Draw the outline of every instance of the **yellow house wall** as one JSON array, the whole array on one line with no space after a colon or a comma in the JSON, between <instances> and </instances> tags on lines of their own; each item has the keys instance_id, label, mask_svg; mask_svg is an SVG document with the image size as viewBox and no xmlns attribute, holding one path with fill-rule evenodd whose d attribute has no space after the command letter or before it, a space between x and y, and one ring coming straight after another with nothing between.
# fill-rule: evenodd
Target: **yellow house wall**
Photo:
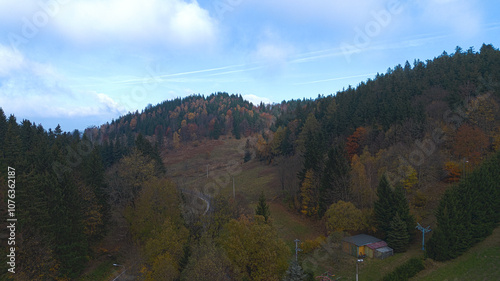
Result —
<instances>
[{"instance_id":1,"label":"yellow house wall","mask_svg":"<svg viewBox=\"0 0 500 281\"><path fill-rule=\"evenodd\" d=\"M366 254L365 253L365 246L362 246L358 247L358 256Z\"/></svg>"},{"instance_id":2,"label":"yellow house wall","mask_svg":"<svg viewBox=\"0 0 500 281\"><path fill-rule=\"evenodd\" d=\"M366 255L371 258L375 257L374 256L374 250L371 250L373 249L367 247L366 250Z\"/></svg>"}]
</instances>

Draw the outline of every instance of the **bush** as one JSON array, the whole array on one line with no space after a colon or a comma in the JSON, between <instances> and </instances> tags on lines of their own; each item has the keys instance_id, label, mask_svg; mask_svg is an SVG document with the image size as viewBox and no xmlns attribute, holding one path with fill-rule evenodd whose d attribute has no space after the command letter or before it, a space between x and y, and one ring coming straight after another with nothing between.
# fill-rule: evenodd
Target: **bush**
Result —
<instances>
[{"instance_id":1,"label":"bush","mask_svg":"<svg viewBox=\"0 0 500 281\"><path fill-rule=\"evenodd\" d=\"M302 243L301 248L305 254L311 252L320 246L326 239L325 237L321 235L322 236L317 237L316 239L312 240L307 239L306 241Z\"/></svg>"},{"instance_id":2,"label":"bush","mask_svg":"<svg viewBox=\"0 0 500 281\"><path fill-rule=\"evenodd\" d=\"M412 258L403 264L399 266L392 272L383 277L383 281L402 281L407 280L412 277L425 268L424 263L423 265L423 260L419 258Z\"/></svg>"}]
</instances>

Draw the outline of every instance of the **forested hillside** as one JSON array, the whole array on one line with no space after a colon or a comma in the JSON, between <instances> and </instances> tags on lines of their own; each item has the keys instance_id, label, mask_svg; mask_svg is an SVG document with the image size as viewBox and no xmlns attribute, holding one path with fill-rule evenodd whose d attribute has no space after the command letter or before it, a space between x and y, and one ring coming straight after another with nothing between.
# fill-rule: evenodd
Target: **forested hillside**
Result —
<instances>
[{"instance_id":1,"label":"forested hillside","mask_svg":"<svg viewBox=\"0 0 500 281\"><path fill-rule=\"evenodd\" d=\"M181 154L194 147L202 149L216 140L235 140L244 146L244 153L236 164L250 163L271 168L277 172L271 176L280 184L261 187L277 192L276 200L291 212L310 221L323 224L325 237L334 233L369 233L385 239L398 252L404 252L413 241L415 222L423 222L439 227L430 245L432 258L444 260L456 256L489 233L498 222L498 189L494 184L500 146L500 51L489 45L483 45L479 52L457 48L454 54L443 54L432 60L407 62L356 86L316 99L292 100L270 105L254 105L238 95L219 93L207 96L195 95L164 102L121 117L106 124L80 132L64 133L58 128L49 131L27 120L19 121L0 110L0 170L14 168L16 177L15 193L17 225L17 257L15 280L61 280L78 278L88 265L104 257L116 255L107 245L118 231L138 249L133 262L145 280L195 280L209 276L213 280L279 280L299 267L294 263L289 264L292 254L273 221L263 193L257 211L246 198L207 197L212 204L208 213L193 219L186 210L189 206L188 196L170 178L176 176L164 165L174 153ZM459 245L442 246L450 233L477 226L481 229L481 235L469 232ZM471 218L455 229L450 223L458 223L459 217L449 214L461 203L468 204ZM493 196L472 202L459 198L466 193L480 199L479 190ZM2 192L0 211L7 216L7 192ZM7 190L7 172L0 174L3 191ZM482 211L476 202L492 203L491 208ZM192 173L204 177L205 172L192 169ZM489 216L483 220L474 220L476 216ZM477 184L486 184L482 189L474 189Z\"/></svg>"}]
</instances>

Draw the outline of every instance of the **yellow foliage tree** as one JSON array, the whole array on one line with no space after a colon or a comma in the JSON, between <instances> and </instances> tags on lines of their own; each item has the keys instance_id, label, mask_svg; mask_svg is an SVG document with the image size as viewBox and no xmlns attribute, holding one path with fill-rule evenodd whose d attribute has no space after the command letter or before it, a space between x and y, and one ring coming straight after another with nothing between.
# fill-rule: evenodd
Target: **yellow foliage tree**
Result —
<instances>
[{"instance_id":1,"label":"yellow foliage tree","mask_svg":"<svg viewBox=\"0 0 500 281\"><path fill-rule=\"evenodd\" d=\"M409 165L404 168L405 172L405 174L404 178L401 179L401 184L402 182L403 186L407 192L411 192L412 191L412 187L416 185L418 182L417 171L410 165Z\"/></svg>"},{"instance_id":2,"label":"yellow foliage tree","mask_svg":"<svg viewBox=\"0 0 500 281\"><path fill-rule=\"evenodd\" d=\"M301 199L301 213L311 217L317 215L318 211L318 191L315 183L314 176L314 172L311 170L307 170L305 177L300 189Z\"/></svg>"},{"instance_id":3,"label":"yellow foliage tree","mask_svg":"<svg viewBox=\"0 0 500 281\"><path fill-rule=\"evenodd\" d=\"M263 135L259 135L258 138L256 146L257 154L258 158L262 160L269 160L271 155L270 148L269 144L266 141L262 136Z\"/></svg>"},{"instance_id":4,"label":"yellow foliage tree","mask_svg":"<svg viewBox=\"0 0 500 281\"><path fill-rule=\"evenodd\" d=\"M280 126L276 131L274 134L273 140L272 140L270 145L271 147L271 152L273 156L275 156L280 155L282 151L281 150L282 143L285 137L285 130L284 128Z\"/></svg>"},{"instance_id":5,"label":"yellow foliage tree","mask_svg":"<svg viewBox=\"0 0 500 281\"><path fill-rule=\"evenodd\" d=\"M240 276L239 280L263 280L270 281L275 280L280 281L288 266L288 260L290 256L290 250L286 244L278 236L275 228L271 224L265 223L263 216L256 216L254 223L244 216L238 220L232 220L227 224L219 238L219 243L225 251L235 270Z\"/></svg>"},{"instance_id":6,"label":"yellow foliage tree","mask_svg":"<svg viewBox=\"0 0 500 281\"><path fill-rule=\"evenodd\" d=\"M149 157L145 157L140 151L135 150L128 156L124 157L108 171L108 193L113 204L118 205L125 206L133 202L134 199L141 189L143 184L150 179L155 177L155 168L153 162Z\"/></svg>"},{"instance_id":7,"label":"yellow foliage tree","mask_svg":"<svg viewBox=\"0 0 500 281\"><path fill-rule=\"evenodd\" d=\"M179 208L180 202L176 187L170 180L154 178L145 183L134 205L130 205L125 212L125 216L129 222L132 234L139 240L144 241L151 237L155 237L155 232L161 231L169 224L165 224L165 220L168 219L175 225L182 225L181 213Z\"/></svg>"},{"instance_id":8,"label":"yellow foliage tree","mask_svg":"<svg viewBox=\"0 0 500 281\"><path fill-rule=\"evenodd\" d=\"M146 278L144 279L147 281L155 281L159 280L170 281L177 280L180 274L179 269L177 264L169 254L170 253L165 253L154 258L154 262L149 270L146 270L145 274Z\"/></svg>"},{"instance_id":9,"label":"yellow foliage tree","mask_svg":"<svg viewBox=\"0 0 500 281\"><path fill-rule=\"evenodd\" d=\"M180 143L181 139L179 134L178 132L174 132L173 135L173 145L175 149L178 149L180 147Z\"/></svg>"},{"instance_id":10,"label":"yellow foliage tree","mask_svg":"<svg viewBox=\"0 0 500 281\"><path fill-rule=\"evenodd\" d=\"M179 269L179 263L184 254L184 246L187 242L189 232L184 226L180 209L180 200L175 185L168 180L164 179L153 178L144 184L142 190L134 202L136 203L128 207L125 212L125 216L130 224L130 229L135 239L140 242L146 262L145 272L146 280L177 280L180 274Z\"/></svg>"},{"instance_id":11,"label":"yellow foliage tree","mask_svg":"<svg viewBox=\"0 0 500 281\"><path fill-rule=\"evenodd\" d=\"M337 231L341 232L342 231L356 231L365 228L364 217L362 211L356 208L353 203L349 202L345 202L340 200L336 203L332 204L325 214L327 218L327 228L330 232Z\"/></svg>"}]
</instances>

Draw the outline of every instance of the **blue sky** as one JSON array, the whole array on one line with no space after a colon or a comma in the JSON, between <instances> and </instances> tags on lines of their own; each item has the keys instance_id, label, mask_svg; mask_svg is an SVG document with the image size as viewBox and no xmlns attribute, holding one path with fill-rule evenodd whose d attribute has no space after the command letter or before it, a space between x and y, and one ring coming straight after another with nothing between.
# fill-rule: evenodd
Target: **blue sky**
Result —
<instances>
[{"instance_id":1,"label":"blue sky","mask_svg":"<svg viewBox=\"0 0 500 281\"><path fill-rule=\"evenodd\" d=\"M41 124L48 129L60 124L65 132L99 125L125 114L168 99L197 93L207 95L220 91L239 94L253 102L279 102L285 100L333 94L345 87L353 86L406 61L431 59L445 51L452 54L457 46L478 50L485 43L500 47L500 5L498 1L452 0L377 1L297 0L212 0L44 0L32 1L0 0L0 105L6 113Z\"/></svg>"}]
</instances>

